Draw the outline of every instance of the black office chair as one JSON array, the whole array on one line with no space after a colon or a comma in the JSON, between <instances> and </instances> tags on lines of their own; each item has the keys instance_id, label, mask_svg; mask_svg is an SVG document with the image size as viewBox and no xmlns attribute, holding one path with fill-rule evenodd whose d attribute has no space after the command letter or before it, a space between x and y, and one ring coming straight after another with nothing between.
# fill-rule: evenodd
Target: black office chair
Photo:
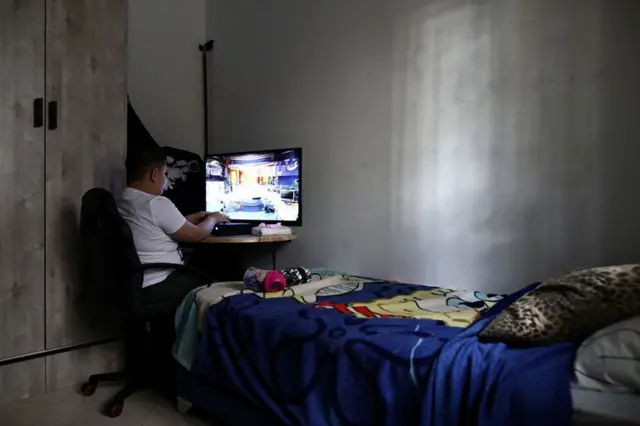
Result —
<instances>
[{"instance_id":1,"label":"black office chair","mask_svg":"<svg viewBox=\"0 0 640 426\"><path fill-rule=\"evenodd\" d=\"M101 289L108 289L108 294L123 316L125 324L124 331L126 358L126 371L93 375L81 386L81 393L86 396L92 395L100 382L125 382L124 388L118 392L105 409L105 416L116 417L122 413L125 398L154 381L153 368L149 362L161 358L170 366L172 337L174 333L173 322L174 310L179 301L169 301L163 304L145 304L141 296L144 270L163 269L182 270L203 276L201 271L182 265L165 263L141 264L136 251L131 230L119 213L113 196L108 190L95 188L88 191L82 198L81 217L80 224L85 271L85 277L91 285ZM168 369L155 375L168 374ZM163 345L157 343L164 339Z\"/></svg>"}]
</instances>

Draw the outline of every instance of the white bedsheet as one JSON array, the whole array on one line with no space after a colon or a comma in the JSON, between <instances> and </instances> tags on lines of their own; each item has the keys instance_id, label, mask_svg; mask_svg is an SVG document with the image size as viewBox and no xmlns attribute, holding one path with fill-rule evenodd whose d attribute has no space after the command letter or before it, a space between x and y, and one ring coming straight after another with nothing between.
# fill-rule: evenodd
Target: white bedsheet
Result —
<instances>
[{"instance_id":1,"label":"white bedsheet","mask_svg":"<svg viewBox=\"0 0 640 426\"><path fill-rule=\"evenodd\" d=\"M572 393L573 407L575 412L605 417L621 421L638 422L640 425L640 395L628 394L620 394L581 389L576 387L572 387Z\"/></svg>"},{"instance_id":2,"label":"white bedsheet","mask_svg":"<svg viewBox=\"0 0 640 426\"><path fill-rule=\"evenodd\" d=\"M583 342L577 352L574 366L576 387L587 390L614 393L640 393L640 315L633 318L616 323L595 333Z\"/></svg>"},{"instance_id":3,"label":"white bedsheet","mask_svg":"<svg viewBox=\"0 0 640 426\"><path fill-rule=\"evenodd\" d=\"M577 412L606 417L620 421L640 422L640 316L614 324L598 331L584 341L577 352L574 366L575 376L572 386L573 409Z\"/></svg>"}]
</instances>

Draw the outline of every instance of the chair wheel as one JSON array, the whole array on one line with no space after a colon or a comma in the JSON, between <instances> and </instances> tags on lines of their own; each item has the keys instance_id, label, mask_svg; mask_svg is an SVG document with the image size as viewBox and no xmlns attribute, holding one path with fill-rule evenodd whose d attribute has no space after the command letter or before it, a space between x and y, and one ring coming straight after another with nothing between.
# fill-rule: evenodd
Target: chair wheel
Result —
<instances>
[{"instance_id":1,"label":"chair wheel","mask_svg":"<svg viewBox=\"0 0 640 426\"><path fill-rule=\"evenodd\" d=\"M97 384L89 382L86 382L81 385L80 392L83 396L90 396L94 394L96 390L97 386Z\"/></svg>"},{"instance_id":2,"label":"chair wheel","mask_svg":"<svg viewBox=\"0 0 640 426\"><path fill-rule=\"evenodd\" d=\"M113 402L108 405L105 413L107 417L114 418L118 417L122 414L123 408L124 403L122 403Z\"/></svg>"}]
</instances>

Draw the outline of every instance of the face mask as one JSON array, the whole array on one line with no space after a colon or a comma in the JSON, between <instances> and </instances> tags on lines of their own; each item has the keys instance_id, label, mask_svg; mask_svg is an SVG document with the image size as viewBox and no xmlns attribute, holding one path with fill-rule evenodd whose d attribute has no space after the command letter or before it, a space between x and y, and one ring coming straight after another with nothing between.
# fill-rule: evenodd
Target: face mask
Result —
<instances>
[{"instance_id":1,"label":"face mask","mask_svg":"<svg viewBox=\"0 0 640 426\"><path fill-rule=\"evenodd\" d=\"M162 177L163 181L162 182L161 193L162 195L165 191L167 187L168 181L167 173L169 173L165 169Z\"/></svg>"}]
</instances>

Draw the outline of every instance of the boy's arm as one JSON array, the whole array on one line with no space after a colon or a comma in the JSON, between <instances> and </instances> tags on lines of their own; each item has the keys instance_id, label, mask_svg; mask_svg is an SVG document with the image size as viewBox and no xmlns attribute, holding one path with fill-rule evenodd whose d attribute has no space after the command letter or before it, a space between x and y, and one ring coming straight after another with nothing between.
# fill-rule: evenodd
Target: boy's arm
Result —
<instances>
[{"instance_id":1,"label":"boy's arm","mask_svg":"<svg viewBox=\"0 0 640 426\"><path fill-rule=\"evenodd\" d=\"M193 243L198 242L209 236L216 224L229 221L227 217L219 213L214 213L207 216L206 218L195 225L186 220L182 227L175 232L169 235L175 241L186 243Z\"/></svg>"},{"instance_id":2,"label":"boy's arm","mask_svg":"<svg viewBox=\"0 0 640 426\"><path fill-rule=\"evenodd\" d=\"M228 221L227 217L219 213L211 214L197 224L190 223L178 210L170 200L164 197L158 197L151 202L151 211L158 226L175 241L180 242L191 243L198 242L210 235L216 224Z\"/></svg>"},{"instance_id":3,"label":"boy's arm","mask_svg":"<svg viewBox=\"0 0 640 426\"><path fill-rule=\"evenodd\" d=\"M192 224L197 225L209 215L209 213L205 212L198 212L185 216L186 220Z\"/></svg>"}]
</instances>

